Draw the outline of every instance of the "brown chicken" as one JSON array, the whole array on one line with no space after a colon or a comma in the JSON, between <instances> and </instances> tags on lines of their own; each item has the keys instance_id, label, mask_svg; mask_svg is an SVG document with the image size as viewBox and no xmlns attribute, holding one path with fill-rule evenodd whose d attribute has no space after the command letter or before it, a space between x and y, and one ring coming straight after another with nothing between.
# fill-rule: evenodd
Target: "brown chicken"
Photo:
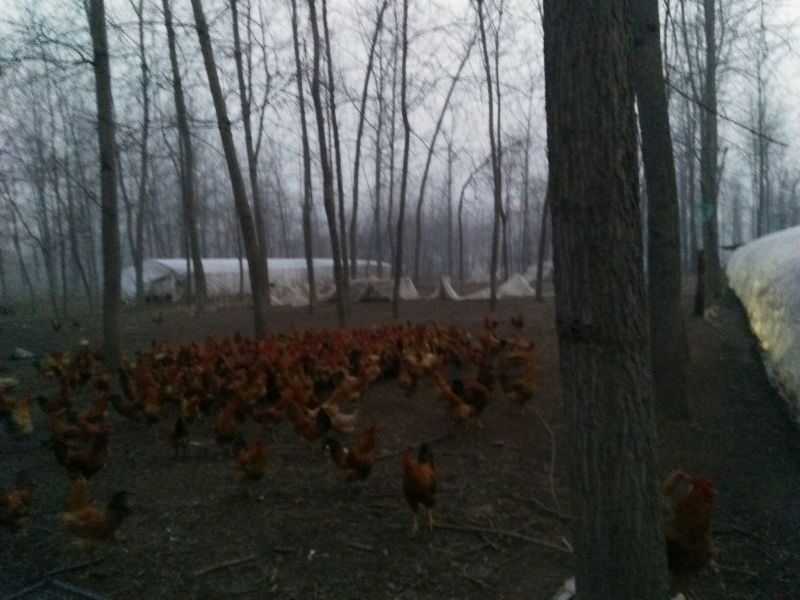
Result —
<instances>
[{"instance_id":1,"label":"brown chicken","mask_svg":"<svg viewBox=\"0 0 800 600\"><path fill-rule=\"evenodd\" d=\"M488 387L475 380L467 380L465 384L459 379L453 379L450 383L451 390L468 405L473 408L473 413L480 428L484 427L483 422L481 417L483 412L488 404L491 391Z\"/></svg>"},{"instance_id":2,"label":"brown chicken","mask_svg":"<svg viewBox=\"0 0 800 600\"><path fill-rule=\"evenodd\" d=\"M112 497L105 509L88 504L75 510L70 510L62 514L61 521L66 530L93 549L103 542L113 537L123 521L131 512L127 502L128 493L124 491L119 491Z\"/></svg>"},{"instance_id":3,"label":"brown chicken","mask_svg":"<svg viewBox=\"0 0 800 600\"><path fill-rule=\"evenodd\" d=\"M263 478L269 465L269 457L263 439L257 437L248 447L243 437L240 434L234 444L234 449L236 452L236 466L241 481L257 481Z\"/></svg>"},{"instance_id":4,"label":"brown chicken","mask_svg":"<svg viewBox=\"0 0 800 600\"><path fill-rule=\"evenodd\" d=\"M406 453L403 459L403 470L404 474L403 491L406 499L413 513L411 536L417 535L419 531L417 513L419 505L424 505L427 511L429 529L433 529L434 521L432 509L435 503L435 496L437 489L438 475L434 465L433 453L428 443L424 443L420 446L416 460L411 453Z\"/></svg>"},{"instance_id":5,"label":"brown chicken","mask_svg":"<svg viewBox=\"0 0 800 600\"><path fill-rule=\"evenodd\" d=\"M3 392L0 395L0 421L4 421L7 431L16 438L29 436L33 431L33 426L30 409L31 396L27 396L20 398L15 398Z\"/></svg>"},{"instance_id":6,"label":"brown chicken","mask_svg":"<svg viewBox=\"0 0 800 600\"><path fill-rule=\"evenodd\" d=\"M434 384L445 404L448 415L455 423L462 423L477 416L475 407L469 404L453 390L444 377L440 372L436 371L433 374Z\"/></svg>"},{"instance_id":7,"label":"brown chicken","mask_svg":"<svg viewBox=\"0 0 800 600\"><path fill-rule=\"evenodd\" d=\"M715 494L714 485L704 477L691 477L683 470L675 470L663 481L660 491L666 514L666 537L668 564L671 576L673 591L688 595L689 582L698 572L710 562L714 552L714 546L711 534L711 515Z\"/></svg>"},{"instance_id":8,"label":"brown chicken","mask_svg":"<svg viewBox=\"0 0 800 600\"><path fill-rule=\"evenodd\" d=\"M524 342L520 339L515 343L508 343L504 339L501 343L501 350L494 362L494 369L497 375L497 379L506 397L510 400L522 406L533 397L535 390L535 350L532 343Z\"/></svg>"},{"instance_id":9,"label":"brown chicken","mask_svg":"<svg viewBox=\"0 0 800 600\"><path fill-rule=\"evenodd\" d=\"M368 477L375 462L377 449L376 440L376 433L377 425L373 422L362 434L357 443L350 447L343 446L337 439L330 437L326 439L324 446L331 456L334 462L343 472L347 481L352 482L358 480L364 480Z\"/></svg>"},{"instance_id":10,"label":"brown chicken","mask_svg":"<svg viewBox=\"0 0 800 600\"><path fill-rule=\"evenodd\" d=\"M0 526L1 526L13 532L17 532L30 514L30 507L32 503L32 490L26 474L23 470L17 474L14 486L9 489L0 489Z\"/></svg>"}]
</instances>

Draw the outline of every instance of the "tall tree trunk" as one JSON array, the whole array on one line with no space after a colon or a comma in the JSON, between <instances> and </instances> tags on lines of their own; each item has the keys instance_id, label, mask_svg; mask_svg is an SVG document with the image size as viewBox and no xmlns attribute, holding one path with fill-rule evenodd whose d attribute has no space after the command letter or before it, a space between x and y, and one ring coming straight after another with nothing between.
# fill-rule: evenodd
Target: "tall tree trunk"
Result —
<instances>
[{"instance_id":1,"label":"tall tree trunk","mask_svg":"<svg viewBox=\"0 0 800 600\"><path fill-rule=\"evenodd\" d=\"M483 13L484 0L476 0L476 6L478 14L488 95L489 131L492 170L494 207L494 220L492 230L491 257L490 266L490 310L495 311L497 299L497 271L499 236L499 223L502 210L502 177L500 168L497 144L495 136L494 105L494 92L492 83L491 66L487 44Z\"/></svg>"},{"instance_id":2,"label":"tall tree trunk","mask_svg":"<svg viewBox=\"0 0 800 600\"><path fill-rule=\"evenodd\" d=\"M297 10L296 0L291 0L292 10L292 27L297 89L301 128L301 135L303 158L303 195L302 222L309 294L309 313L313 314L316 298L316 287L313 258L313 243L311 219L313 207L310 147L306 120L304 90L299 45Z\"/></svg>"},{"instance_id":3,"label":"tall tree trunk","mask_svg":"<svg viewBox=\"0 0 800 600\"><path fill-rule=\"evenodd\" d=\"M192 0L192 5L198 37L217 118L218 127L228 170L237 213L241 229L244 251L248 261L248 268L254 307L254 328L256 337L264 337L267 332L266 314L268 307L267 297L270 291L265 286L264 262L260 258L260 251L252 215L250 209L243 176L239 165L226 107L216 68L211 42L201 0Z\"/></svg>"},{"instance_id":4,"label":"tall tree trunk","mask_svg":"<svg viewBox=\"0 0 800 600\"><path fill-rule=\"evenodd\" d=\"M355 148L353 190L353 200L350 224L350 277L357 278L357 217L359 201L358 193L359 183L359 169L363 131L366 113L366 104L368 93L369 82L372 72L376 45L382 26L383 16L389 0L382 0L377 16L375 27L371 40L360 105Z\"/></svg>"},{"instance_id":5,"label":"tall tree trunk","mask_svg":"<svg viewBox=\"0 0 800 600\"><path fill-rule=\"evenodd\" d=\"M680 221L673 151L665 83L662 67L658 0L632 0L633 34L633 75L642 141L642 150L648 202L647 219L648 241L648 292L650 303L651 370L656 407L661 414L672 419L688 419L687 389L688 344L682 307L680 235Z\"/></svg>"},{"instance_id":6,"label":"tall tree trunk","mask_svg":"<svg viewBox=\"0 0 800 600\"><path fill-rule=\"evenodd\" d=\"M336 293L337 313L340 326L344 326L347 320L346 299L347 288L344 279L345 264L343 263L336 218L336 210L333 183L333 176L330 159L327 149L326 140L324 111L320 89L320 39L315 4L315 0L308 0L313 41L313 72L311 86L311 93L315 109L323 179L323 198L328 227L333 260L334 279L336 284Z\"/></svg>"},{"instance_id":7,"label":"tall tree trunk","mask_svg":"<svg viewBox=\"0 0 800 600\"><path fill-rule=\"evenodd\" d=\"M396 254L395 249L393 219L395 176L396 104L397 94L398 48L399 26L396 11L396 3L393 3L395 27L394 38L392 48L392 77L391 96L392 100L391 105L390 117L391 121L389 141L389 179L388 196L387 219L387 237L388 237L392 270L394 269L395 259Z\"/></svg>"},{"instance_id":8,"label":"tall tree trunk","mask_svg":"<svg viewBox=\"0 0 800 600\"><path fill-rule=\"evenodd\" d=\"M536 291L535 299L538 301L543 301L543 277L545 258L547 254L549 232L548 231L548 226L550 222L550 201L551 195L550 191L549 178L548 181L548 187L546 193L544 202L542 206L539 237L539 246L537 256L537 270L535 291Z\"/></svg>"},{"instance_id":9,"label":"tall tree trunk","mask_svg":"<svg viewBox=\"0 0 800 600\"><path fill-rule=\"evenodd\" d=\"M631 34L627 0L613 0L590 7L579 0L544 0L544 34L548 154L550 170L549 194L553 221L557 326L569 448L573 544L575 549L576 589L581 600L638 600L667 598L667 571L655 456L655 415L650 376L646 281L644 276L631 67Z\"/></svg>"},{"instance_id":10,"label":"tall tree trunk","mask_svg":"<svg viewBox=\"0 0 800 600\"><path fill-rule=\"evenodd\" d=\"M403 0L402 33L402 40L401 49L402 55L401 78L401 117L403 122L404 140L398 213L397 236L396 244L392 309L393 318L399 318L400 283L403 271L403 234L407 186L410 142L410 125L408 117L407 94L408 19L408 0Z\"/></svg>"},{"instance_id":11,"label":"tall tree trunk","mask_svg":"<svg viewBox=\"0 0 800 600\"><path fill-rule=\"evenodd\" d=\"M322 0L322 21L323 25L327 70L329 107L331 116L330 123L332 127L333 149L335 160L338 204L339 232L339 238L342 262L342 283L345 290L349 290L349 282L347 236L341 152L339 132L335 98L335 83L333 71L332 55L330 41L330 35L327 18L327 0ZM344 297L345 319L349 310L349 295Z\"/></svg>"},{"instance_id":12,"label":"tall tree trunk","mask_svg":"<svg viewBox=\"0 0 800 600\"><path fill-rule=\"evenodd\" d=\"M476 37L474 34L468 43L456 72L451 78L451 82L438 117L428 150L417 200L415 215L415 231L416 229L414 256L414 280L420 280L420 256L422 237L422 205L424 200L427 181L430 167L435 150L436 142L442 126L445 115L448 109L452 95L470 55Z\"/></svg>"},{"instance_id":13,"label":"tall tree trunk","mask_svg":"<svg viewBox=\"0 0 800 600\"><path fill-rule=\"evenodd\" d=\"M375 141L375 163L374 184L375 188L373 233L375 241L375 252L377 263L377 274L379 278L383 276L383 236L381 232L381 198L383 165L382 152L382 134L384 122L384 71L382 59L379 55L379 78L376 83L378 108Z\"/></svg>"},{"instance_id":14,"label":"tall tree trunk","mask_svg":"<svg viewBox=\"0 0 800 600\"><path fill-rule=\"evenodd\" d=\"M452 278L453 270L453 200L452 194L453 174L453 163L454 159L453 144L452 138L448 138L447 153L447 275Z\"/></svg>"},{"instance_id":15,"label":"tall tree trunk","mask_svg":"<svg viewBox=\"0 0 800 600\"><path fill-rule=\"evenodd\" d=\"M266 291L264 298L265 306L270 306L270 286L267 256L268 252L266 226L263 211L263 201L261 196L257 173L257 158L254 146L250 114L252 99L245 82L239 31L238 18L237 0L230 0L233 30L233 45L244 131L249 176L255 224L257 242L258 260L262 265L263 277L262 288Z\"/></svg>"},{"instance_id":16,"label":"tall tree trunk","mask_svg":"<svg viewBox=\"0 0 800 600\"><path fill-rule=\"evenodd\" d=\"M201 252L197 230L197 207L195 191L194 164L194 155L179 66L177 59L177 50L169 0L162 0L173 81L173 91L181 152L179 154L182 160L181 179L181 196L192 261L194 282L195 299L198 312L203 313L207 297L207 288Z\"/></svg>"},{"instance_id":17,"label":"tall tree trunk","mask_svg":"<svg viewBox=\"0 0 800 600\"><path fill-rule=\"evenodd\" d=\"M12 239L23 282L29 293L31 308L31 312L35 314L37 309L37 295L25 260L20 238L16 210L11 210L12 232Z\"/></svg>"},{"instance_id":18,"label":"tall tree trunk","mask_svg":"<svg viewBox=\"0 0 800 600\"><path fill-rule=\"evenodd\" d=\"M100 168L103 280L103 346L104 360L112 372L116 371L120 357L119 312L121 296L121 269L117 191L116 183L115 138L113 115L113 103L104 4L104 0L89 0L87 5L89 28L92 41L98 123L97 127Z\"/></svg>"},{"instance_id":19,"label":"tall tree trunk","mask_svg":"<svg viewBox=\"0 0 800 600\"><path fill-rule=\"evenodd\" d=\"M718 158L717 103L717 60L715 0L703 0L704 12L705 52L705 74L703 90L703 107L704 113L701 123L702 138L701 143L701 170L700 177L703 244L706 254L706 276L705 283L707 300L713 303L719 299L722 293L722 272L719 254L718 223Z\"/></svg>"}]
</instances>

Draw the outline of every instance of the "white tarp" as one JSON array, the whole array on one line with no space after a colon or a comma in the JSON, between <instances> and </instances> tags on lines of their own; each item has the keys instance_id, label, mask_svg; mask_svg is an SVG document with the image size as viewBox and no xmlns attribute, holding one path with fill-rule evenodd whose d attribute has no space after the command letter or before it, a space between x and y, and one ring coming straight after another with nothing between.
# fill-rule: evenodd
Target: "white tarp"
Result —
<instances>
[{"instance_id":1,"label":"white tarp","mask_svg":"<svg viewBox=\"0 0 800 600\"><path fill-rule=\"evenodd\" d=\"M171 259L148 259L143 262L143 275L146 297L177 301L183 295L191 267L184 258ZM246 260L230 259L202 259L209 297L235 296L241 292L246 294L250 292L248 265ZM269 258L268 263L270 282L273 286L271 297L276 304L288 304L294 306L301 304L298 294L308 282L305 258ZM316 281L320 289L333 282L333 259L315 257L313 261ZM122 271L122 300L131 301L135 299L136 291L135 269L131 266ZM368 273L378 269L375 261L357 260L358 268ZM303 304L307 303L307 292L303 292Z\"/></svg>"},{"instance_id":2,"label":"white tarp","mask_svg":"<svg viewBox=\"0 0 800 600\"><path fill-rule=\"evenodd\" d=\"M497 299L521 297L531 297L535 296L535 290L529 286L521 274L517 273L512 276L497 288ZM490 288L485 288L464 297L465 299L472 300L484 300L490 298Z\"/></svg>"},{"instance_id":3,"label":"white tarp","mask_svg":"<svg viewBox=\"0 0 800 600\"><path fill-rule=\"evenodd\" d=\"M730 257L726 268L730 286L738 296L747 311L751 328L759 341L767 369L774 383L796 411L800 410L800 335L800 227L795 227L762 237L739 248Z\"/></svg>"},{"instance_id":4,"label":"white tarp","mask_svg":"<svg viewBox=\"0 0 800 600\"><path fill-rule=\"evenodd\" d=\"M368 279L358 279L350 281L349 293L351 302L391 301L393 296L394 279L386 279L370 278ZM416 300L420 298L417 290L410 277L405 276L400 278L399 296L401 300ZM320 301L334 301L336 297L335 287L324 295L320 295Z\"/></svg>"},{"instance_id":5,"label":"white tarp","mask_svg":"<svg viewBox=\"0 0 800 600\"><path fill-rule=\"evenodd\" d=\"M442 275L439 279L437 286L434 292L430 294L427 298L433 300L438 299L459 301L463 299L455 290L453 287L449 276Z\"/></svg>"}]
</instances>

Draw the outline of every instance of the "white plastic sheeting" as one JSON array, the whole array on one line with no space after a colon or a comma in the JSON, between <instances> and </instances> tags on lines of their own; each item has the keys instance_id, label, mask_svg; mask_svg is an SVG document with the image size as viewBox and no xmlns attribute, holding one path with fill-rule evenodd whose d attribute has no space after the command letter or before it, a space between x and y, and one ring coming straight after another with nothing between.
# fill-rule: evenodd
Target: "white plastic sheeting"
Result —
<instances>
[{"instance_id":1,"label":"white plastic sheeting","mask_svg":"<svg viewBox=\"0 0 800 600\"><path fill-rule=\"evenodd\" d=\"M450 276L440 276L436 289L426 298L435 300L435 299L459 301L464 299L454 290L451 281Z\"/></svg>"},{"instance_id":2,"label":"white plastic sheeting","mask_svg":"<svg viewBox=\"0 0 800 600\"><path fill-rule=\"evenodd\" d=\"M800 408L800 227L795 227L762 237L737 249L730 257L727 267L727 273L730 285L746 309L752 330L758 338L768 372L775 385L793 407L796 417Z\"/></svg>"},{"instance_id":3,"label":"white plastic sheeting","mask_svg":"<svg viewBox=\"0 0 800 600\"><path fill-rule=\"evenodd\" d=\"M177 301L185 293L188 271L186 258L171 259L148 259L143 262L143 275L146 297ZM248 264L245 259L240 263L238 259L202 259L209 298L237 295L241 291L247 295L250 291ZM299 305L298 293L308 283L305 258L268 258L270 282L273 286L271 296L276 304ZM315 257L313 261L316 281L321 289L333 282L333 259ZM135 269L131 266L122 271L122 300L133 301L136 295ZM377 268L375 261L358 260L358 269L368 273ZM307 292L303 292L303 303L307 303Z\"/></svg>"},{"instance_id":4,"label":"white plastic sheeting","mask_svg":"<svg viewBox=\"0 0 800 600\"><path fill-rule=\"evenodd\" d=\"M497 299L520 297L531 297L535 296L535 290L529 285L521 274L517 273L512 276L498 287L496 293ZM472 300L484 300L490 298L490 288L485 288L464 297L465 299Z\"/></svg>"},{"instance_id":5,"label":"white plastic sheeting","mask_svg":"<svg viewBox=\"0 0 800 600\"><path fill-rule=\"evenodd\" d=\"M392 301L394 280L390 279L368 278L370 279L358 279L350 281L349 294L351 302ZM404 276L400 280L399 296L401 300L416 300L420 299L417 289L410 277ZM335 287L324 295L320 295L320 300L334 301L336 297Z\"/></svg>"}]
</instances>

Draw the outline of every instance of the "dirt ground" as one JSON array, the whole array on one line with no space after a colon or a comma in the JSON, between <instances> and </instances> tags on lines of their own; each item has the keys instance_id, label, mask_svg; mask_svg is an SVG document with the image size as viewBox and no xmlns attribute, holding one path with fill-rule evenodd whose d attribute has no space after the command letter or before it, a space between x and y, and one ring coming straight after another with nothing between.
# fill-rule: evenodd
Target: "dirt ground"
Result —
<instances>
[{"instance_id":1,"label":"dirt ground","mask_svg":"<svg viewBox=\"0 0 800 600\"><path fill-rule=\"evenodd\" d=\"M119 531L119 539L91 555L74 547L57 522L68 492L68 480L45 447L41 422L33 440L17 443L0 431L0 483L6 483L20 467L28 469L35 486L35 513L18 535L0 531L0 597L12 595L47 578L108 598L295 598L299 599L432 598L547 599L571 572L571 555L563 550L570 533L553 298L537 304L529 300L501 300L498 316L501 321L521 312L527 320L525 334L536 342L539 360L537 397L522 411L496 394L484 415L486 429L452 427L428 382L407 400L393 383L371 388L362 401L360 414L379 423L379 460L368 481L352 490L320 450L300 445L289 425L283 423L267 441L273 465L250 497L239 488L229 455L214 444L211 422L193 424L189 457L175 461L164 436L169 416L154 428L126 421L113 413L109 463L91 482L92 495L102 503L121 488L131 492L133 513ZM723 306L715 323L690 318L692 424L659 426L659 458L663 474L677 466L711 477L719 491L714 523L720 571L705 571L694 588L697 599L800 598L800 438L768 384L739 305ZM183 307L128 309L123 313L123 346L129 350L147 347L152 339L179 342L250 331L250 312L243 304L216 306L200 319ZM74 346L82 336L97 342L100 319L83 316L54 333L48 317L0 316L1 376L19 376L22 390L34 393L50 389L28 361L5 360L15 345L39 354ZM409 538L410 514L402 496L401 452L423 441L432 441L441 482L436 511L439 527ZM479 329L486 303L423 301L403 304L403 318L416 322L439 321ZM335 325L334 306L323 306L311 319L304 309L275 308L271 317L276 330ZM389 321L390 309L385 303L353 306L353 326ZM60 598L88 597L62 590ZM19 597L44 597L40 590ZM162 310L162 323L152 320Z\"/></svg>"}]
</instances>

